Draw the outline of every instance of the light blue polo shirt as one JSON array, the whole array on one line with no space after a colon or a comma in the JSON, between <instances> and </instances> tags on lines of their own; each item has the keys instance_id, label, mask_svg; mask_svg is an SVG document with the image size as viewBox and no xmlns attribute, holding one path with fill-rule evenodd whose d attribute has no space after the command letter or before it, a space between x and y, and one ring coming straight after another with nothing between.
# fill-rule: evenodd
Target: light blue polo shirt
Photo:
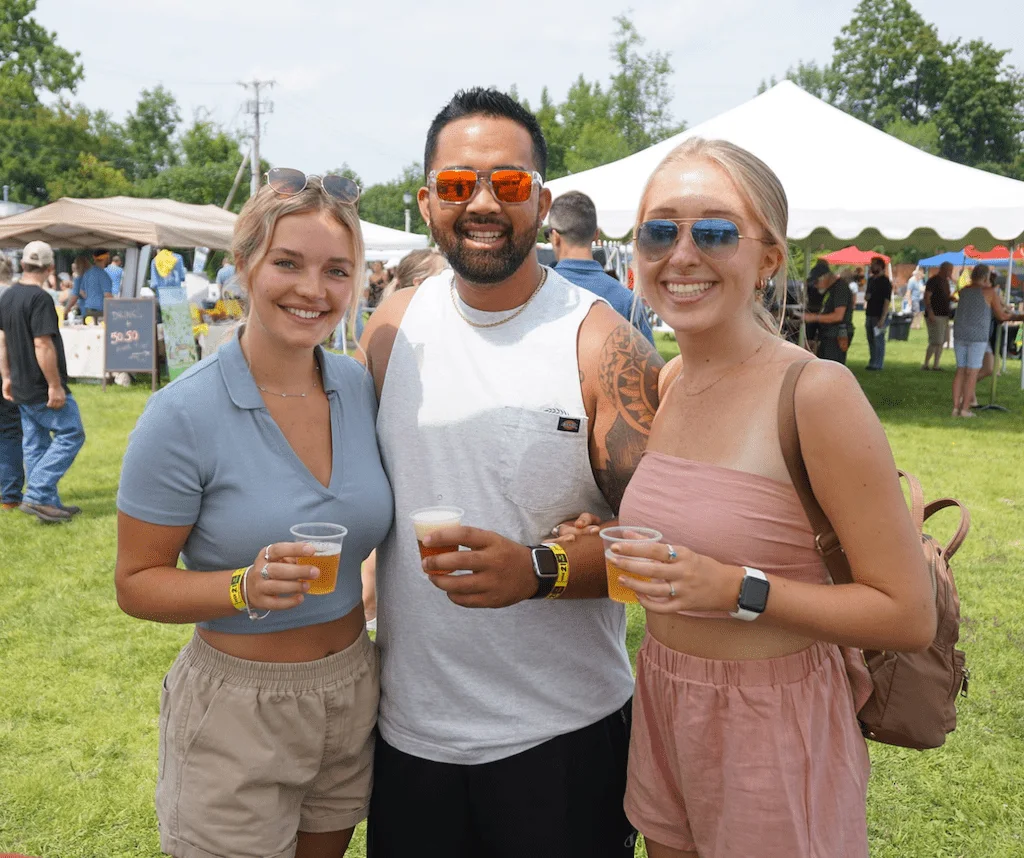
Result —
<instances>
[{"instance_id":1,"label":"light blue polo shirt","mask_svg":"<svg viewBox=\"0 0 1024 858\"><path fill-rule=\"evenodd\" d=\"M188 570L211 571L248 567L265 544L293 540L288 528L301 522L332 522L349 528L343 544L336 591L324 596L307 596L299 607L270 613L264 620L252 622L245 612L197 624L203 628L232 633L266 633L332 621L349 613L361 600L360 564L388 533L393 519L393 496L379 456L375 427L377 405L372 380L364 368L350 358L317 350L330 405L333 463L330 487L323 487L297 456L268 412L248 368L236 337L152 396L130 437L123 464L118 497L118 510L148 523L172 526L193 526L180 555Z\"/></svg>"}]
</instances>

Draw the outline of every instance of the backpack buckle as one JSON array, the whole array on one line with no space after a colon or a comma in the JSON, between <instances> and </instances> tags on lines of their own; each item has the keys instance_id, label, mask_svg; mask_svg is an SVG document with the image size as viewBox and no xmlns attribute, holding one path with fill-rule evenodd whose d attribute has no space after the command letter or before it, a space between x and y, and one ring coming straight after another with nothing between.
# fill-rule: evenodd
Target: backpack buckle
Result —
<instances>
[{"instance_id":1,"label":"backpack buckle","mask_svg":"<svg viewBox=\"0 0 1024 858\"><path fill-rule=\"evenodd\" d=\"M832 532L827 534L815 534L815 547L819 554L824 557L838 550L843 550L836 533Z\"/></svg>"}]
</instances>

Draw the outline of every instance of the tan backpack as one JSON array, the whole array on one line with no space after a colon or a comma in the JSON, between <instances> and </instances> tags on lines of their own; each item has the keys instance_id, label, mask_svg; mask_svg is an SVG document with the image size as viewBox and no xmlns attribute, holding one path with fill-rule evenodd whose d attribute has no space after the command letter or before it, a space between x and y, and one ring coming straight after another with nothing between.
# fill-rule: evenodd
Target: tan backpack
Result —
<instances>
[{"instance_id":1,"label":"tan backpack","mask_svg":"<svg viewBox=\"0 0 1024 858\"><path fill-rule=\"evenodd\" d=\"M968 510L958 501L947 497L924 504L920 483L912 475L899 471L910 487L912 517L922 542L922 550L930 569L938 619L936 635L930 646L922 652L852 651L866 663L873 687L858 716L864 736L883 743L921 750L942 746L948 733L956 729L956 696L967 696L969 675L963 652L955 648L959 637L960 615L958 593L948 563L965 539L971 522ZM789 366L780 394L778 415L780 443L790 476L813 529L818 549L835 584L852 583L849 563L830 522L814 496L802 456L796 422L794 395L797 381L808 361L800 361ZM959 528L946 546L923 532L924 522L939 510L954 506L960 509ZM857 677L851 671L851 682L855 687ZM852 653L844 652L849 664Z\"/></svg>"}]
</instances>

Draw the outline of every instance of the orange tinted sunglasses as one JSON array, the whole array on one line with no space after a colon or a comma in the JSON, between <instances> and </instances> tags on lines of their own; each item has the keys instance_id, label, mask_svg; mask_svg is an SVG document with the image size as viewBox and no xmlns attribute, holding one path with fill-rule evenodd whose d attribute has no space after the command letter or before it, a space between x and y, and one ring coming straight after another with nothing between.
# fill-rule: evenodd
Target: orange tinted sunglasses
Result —
<instances>
[{"instance_id":1,"label":"orange tinted sunglasses","mask_svg":"<svg viewBox=\"0 0 1024 858\"><path fill-rule=\"evenodd\" d=\"M465 203L471 200L481 182L488 184L496 200L505 203L522 203L530 199L535 182L539 188L543 183L543 178L538 172L504 168L491 170L447 169L431 171L429 175L429 183L441 201L452 203Z\"/></svg>"}]
</instances>

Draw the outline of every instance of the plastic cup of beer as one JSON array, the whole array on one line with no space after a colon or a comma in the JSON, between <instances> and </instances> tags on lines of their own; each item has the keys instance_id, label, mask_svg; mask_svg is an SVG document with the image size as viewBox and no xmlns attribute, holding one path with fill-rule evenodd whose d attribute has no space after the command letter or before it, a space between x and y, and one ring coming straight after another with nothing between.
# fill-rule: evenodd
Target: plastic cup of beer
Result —
<instances>
[{"instance_id":1,"label":"plastic cup of beer","mask_svg":"<svg viewBox=\"0 0 1024 858\"><path fill-rule=\"evenodd\" d=\"M289 529L295 541L309 543L315 548L315 555L304 555L296 558L298 564L315 566L319 571L319 576L310 582L309 595L323 595L331 593L335 590L343 540L349 530L343 526L330 523L313 522L295 525Z\"/></svg>"},{"instance_id":2,"label":"plastic cup of beer","mask_svg":"<svg viewBox=\"0 0 1024 858\"><path fill-rule=\"evenodd\" d=\"M611 545L619 543L624 543L640 545L661 542L662 534L656 530L650 528L626 526L615 526L599 531L604 543L609 598L620 603L634 603L638 601L636 593L620 583L618 579L620 575L642 581L651 581L650 577L639 576L619 567L616 562L620 557L611 551ZM652 562L644 558L629 558L643 562Z\"/></svg>"},{"instance_id":3,"label":"plastic cup of beer","mask_svg":"<svg viewBox=\"0 0 1024 858\"><path fill-rule=\"evenodd\" d=\"M461 525L464 509L452 506L432 506L415 510L409 514L414 527L421 559L428 557L459 550L459 545L434 545L427 547L423 545L423 539L430 533L441 528ZM448 574L444 570L429 574Z\"/></svg>"}]
</instances>

